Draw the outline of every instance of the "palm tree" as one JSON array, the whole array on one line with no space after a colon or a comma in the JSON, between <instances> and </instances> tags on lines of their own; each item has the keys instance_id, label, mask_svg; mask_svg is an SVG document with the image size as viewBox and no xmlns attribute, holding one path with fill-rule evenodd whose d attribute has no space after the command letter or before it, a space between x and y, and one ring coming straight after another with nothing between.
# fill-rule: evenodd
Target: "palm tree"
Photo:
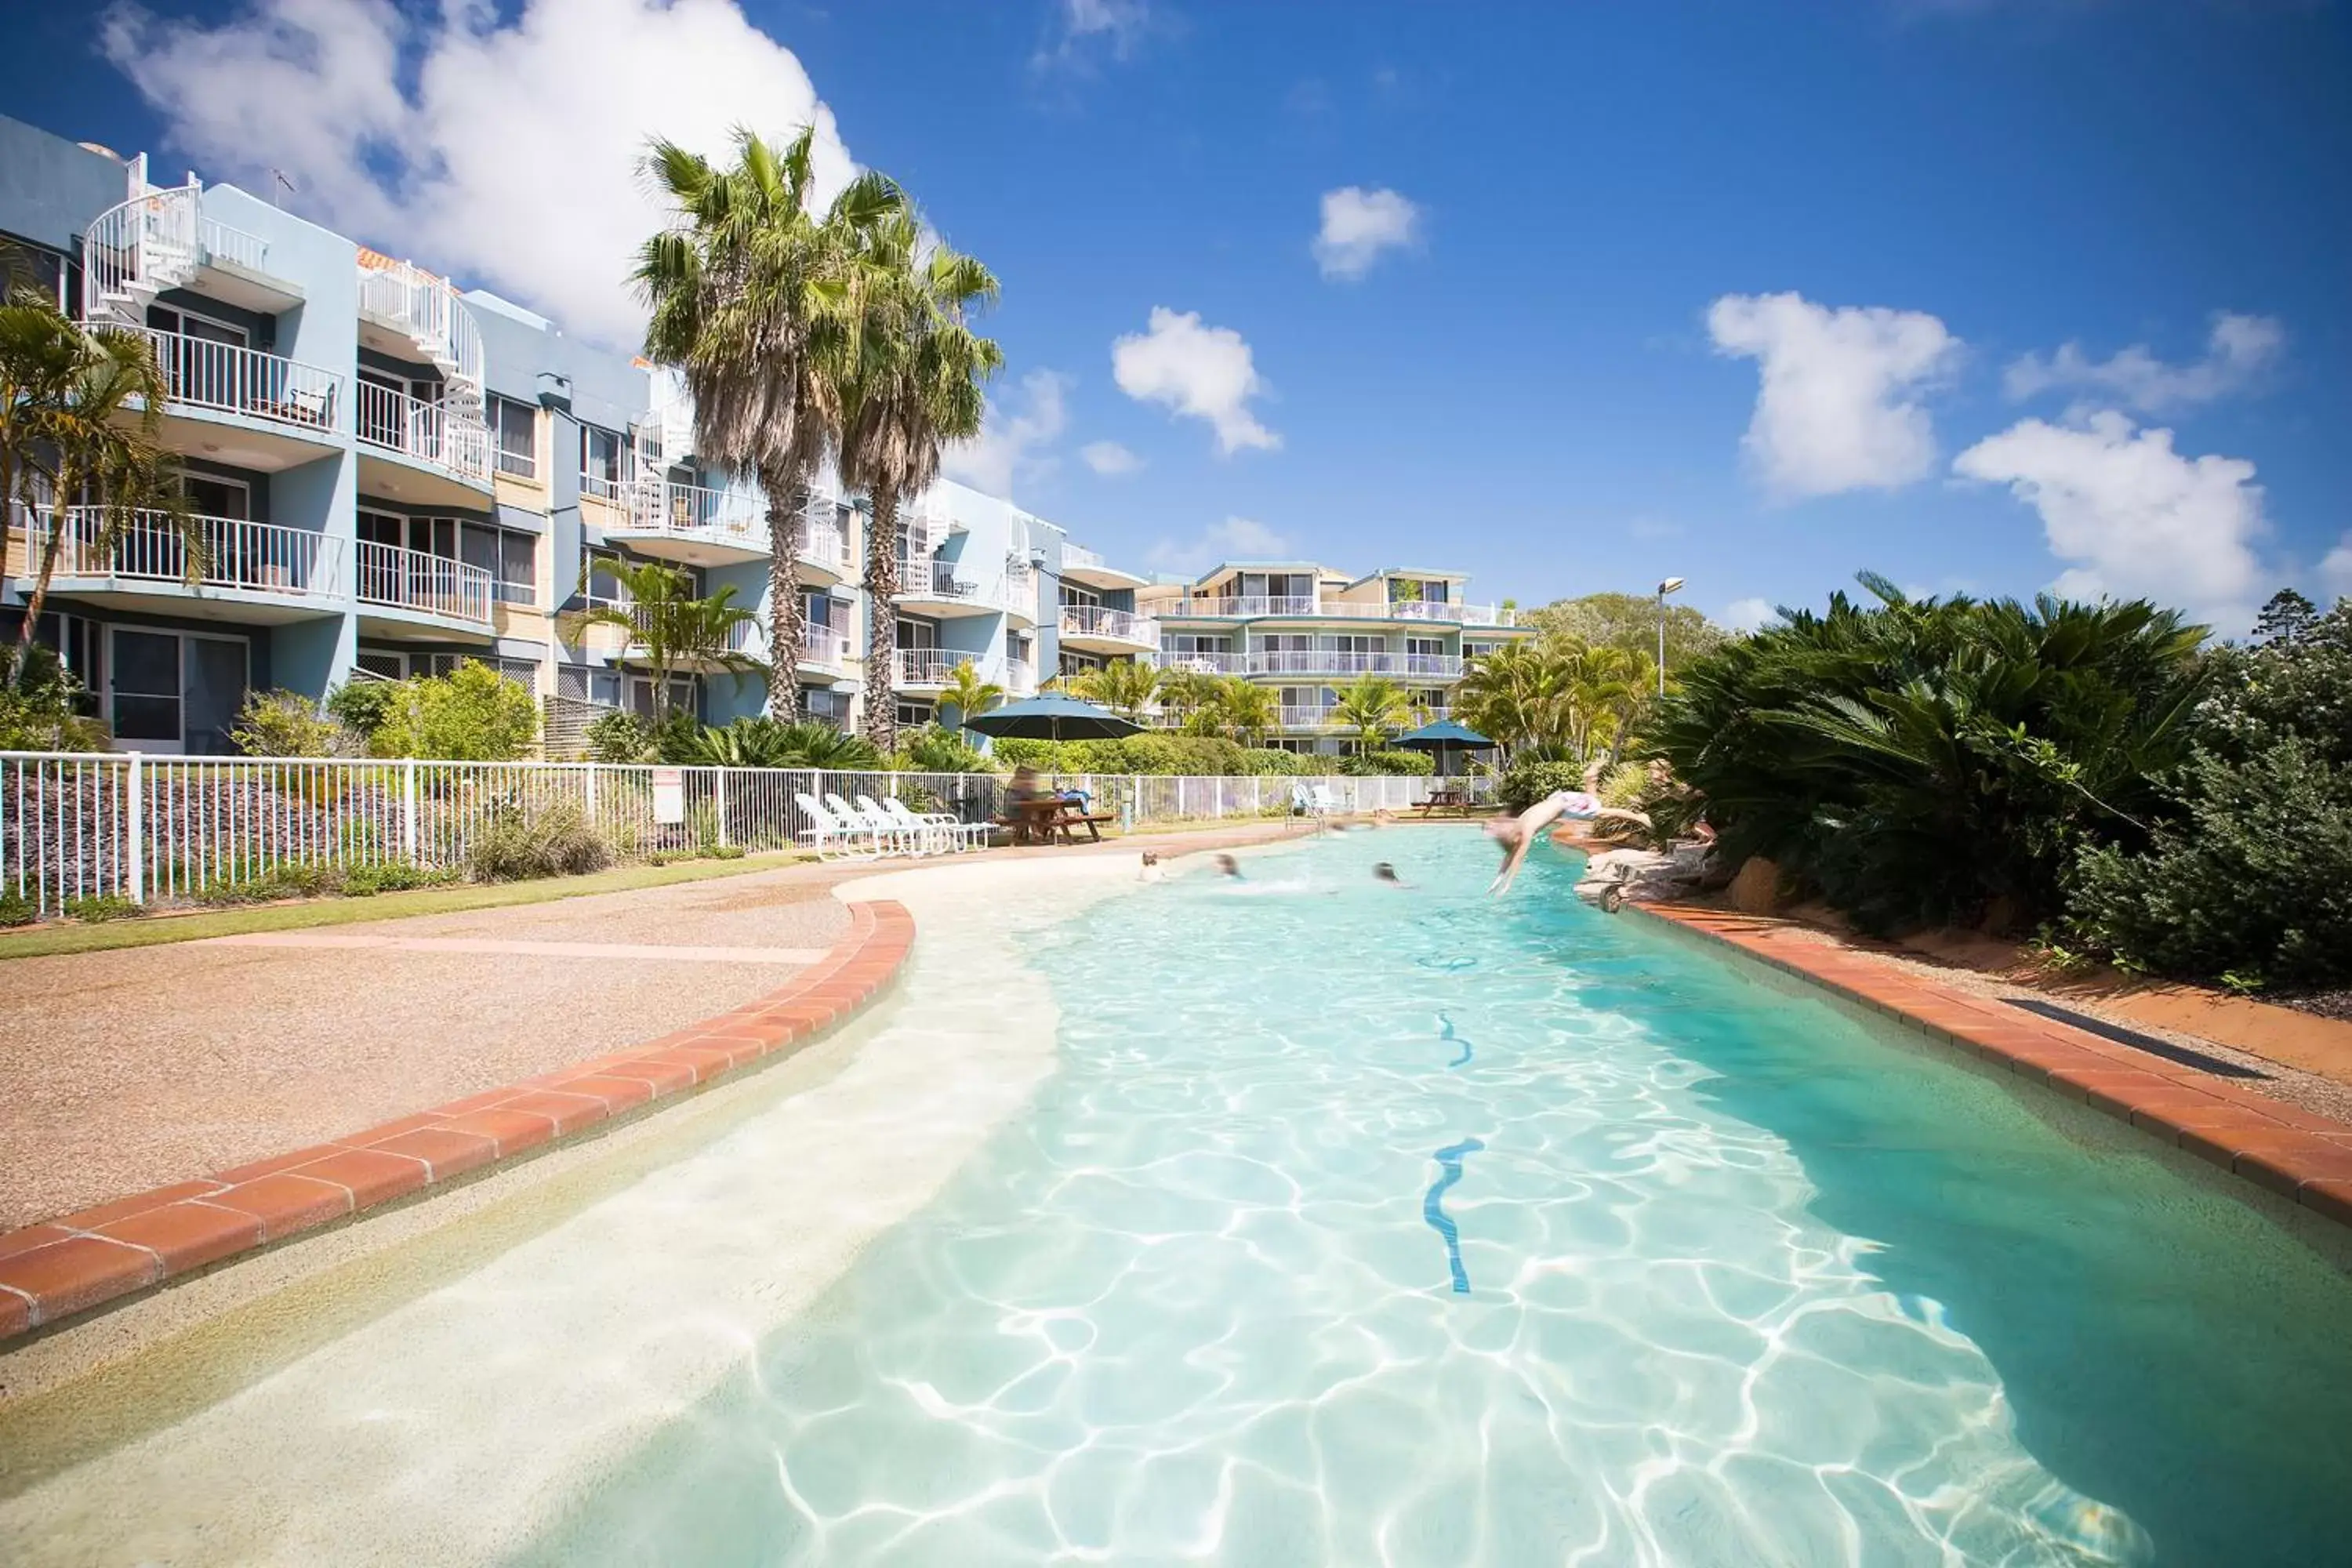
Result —
<instances>
[{"instance_id":1,"label":"palm tree","mask_svg":"<svg viewBox=\"0 0 2352 1568\"><path fill-rule=\"evenodd\" d=\"M866 492L872 504L864 574L869 617L868 695L862 725L866 738L886 753L895 747L896 715L887 683L896 647L895 597L898 590L898 532L900 505L930 487L945 444L979 434L985 408L981 383L1003 363L998 345L971 331L968 315L995 300L998 281L982 263L940 243L925 247L921 224L903 197L859 229L853 327L823 365L827 401L837 416L842 480Z\"/></svg>"},{"instance_id":2,"label":"palm tree","mask_svg":"<svg viewBox=\"0 0 2352 1568\"><path fill-rule=\"evenodd\" d=\"M1458 718L1490 738L1512 749L1565 745L1564 669L1545 647L1530 642L1507 643L1474 662L1457 689L1454 702Z\"/></svg>"},{"instance_id":3,"label":"palm tree","mask_svg":"<svg viewBox=\"0 0 2352 1568\"><path fill-rule=\"evenodd\" d=\"M940 694L938 704L940 713L953 708L957 715L957 729L966 728L970 720L990 711L1002 704L1005 696L1005 689L996 683L982 681L973 660L966 659L959 663Z\"/></svg>"},{"instance_id":4,"label":"palm tree","mask_svg":"<svg viewBox=\"0 0 2352 1568\"><path fill-rule=\"evenodd\" d=\"M800 713L799 685L793 678L806 626L797 569L807 490L834 431L830 386L814 367L848 334L852 265L860 232L904 200L892 183L871 174L851 182L819 221L811 216L813 130L779 147L739 128L736 163L722 170L667 140L653 142L643 164L648 183L676 208L676 222L644 243L633 279L650 309L645 351L655 362L679 368L694 402L698 454L757 481L765 500L769 531L770 716L786 721Z\"/></svg>"},{"instance_id":5,"label":"palm tree","mask_svg":"<svg viewBox=\"0 0 2352 1568\"><path fill-rule=\"evenodd\" d=\"M1110 661L1090 671L1076 685L1080 694L1131 721L1139 721L1160 686L1162 673L1156 668L1130 658Z\"/></svg>"},{"instance_id":6,"label":"palm tree","mask_svg":"<svg viewBox=\"0 0 2352 1568\"><path fill-rule=\"evenodd\" d=\"M1181 728L1195 714L1204 710L1213 700L1216 688L1215 679L1195 669L1176 666L1160 669L1157 694L1162 711L1176 727Z\"/></svg>"},{"instance_id":7,"label":"palm tree","mask_svg":"<svg viewBox=\"0 0 2352 1568\"><path fill-rule=\"evenodd\" d=\"M86 328L65 318L44 296L19 290L0 306L0 507L17 502L30 522L45 491L53 499L47 528L27 528L27 543L39 541L34 580L18 636L20 650L31 645L68 536L95 560L106 561L132 529L169 530L191 583L204 571L205 541L187 509L176 459L160 446L168 386L146 338L113 328ZM33 667L21 654L15 662L21 674Z\"/></svg>"},{"instance_id":8,"label":"palm tree","mask_svg":"<svg viewBox=\"0 0 2352 1568\"><path fill-rule=\"evenodd\" d=\"M1368 752L1412 722L1412 703L1406 689L1391 678L1365 673L1342 689L1331 711L1333 720L1354 731L1359 752Z\"/></svg>"},{"instance_id":9,"label":"palm tree","mask_svg":"<svg viewBox=\"0 0 2352 1568\"><path fill-rule=\"evenodd\" d=\"M1220 679L1210 705L1222 733L1244 745L1259 745L1279 720L1278 693L1272 688L1255 685L1240 677L1226 677Z\"/></svg>"},{"instance_id":10,"label":"palm tree","mask_svg":"<svg viewBox=\"0 0 2352 1568\"><path fill-rule=\"evenodd\" d=\"M603 624L624 628L655 675L655 717L656 723L667 719L672 676L683 669L711 668L737 674L761 673L772 687L775 677L734 647L737 627L759 620L754 613L732 603L736 588L726 584L706 598L693 595L691 580L685 572L658 562L616 562L604 565L624 589L627 603L595 605L575 616L574 627Z\"/></svg>"}]
</instances>

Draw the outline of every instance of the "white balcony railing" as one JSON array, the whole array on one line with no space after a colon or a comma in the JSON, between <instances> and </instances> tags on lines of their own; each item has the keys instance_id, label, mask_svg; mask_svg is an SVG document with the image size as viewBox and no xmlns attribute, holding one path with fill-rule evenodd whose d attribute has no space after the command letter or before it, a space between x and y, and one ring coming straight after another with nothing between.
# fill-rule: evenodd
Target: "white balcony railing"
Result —
<instances>
[{"instance_id":1,"label":"white balcony railing","mask_svg":"<svg viewBox=\"0 0 2352 1568\"><path fill-rule=\"evenodd\" d=\"M1008 696L1018 698L1034 695L1035 691L1035 676L1034 668L1029 662L1007 658L1005 665L1006 673L1003 683Z\"/></svg>"},{"instance_id":2,"label":"white balcony railing","mask_svg":"<svg viewBox=\"0 0 2352 1568\"><path fill-rule=\"evenodd\" d=\"M1325 619L1364 619L1508 626L1516 624L1516 612L1499 605L1465 604L1448 601L1359 601L1296 596L1247 596L1240 597L1188 597L1159 612L1167 618L1242 618L1273 616L1304 616Z\"/></svg>"},{"instance_id":3,"label":"white balcony railing","mask_svg":"<svg viewBox=\"0 0 2352 1568\"><path fill-rule=\"evenodd\" d=\"M136 326L143 323L145 306L164 290L187 283L204 266L221 261L257 274L267 272L268 243L257 236L202 216L202 189L192 177L186 186L147 189L91 220L82 245L84 318Z\"/></svg>"},{"instance_id":4,"label":"white balcony railing","mask_svg":"<svg viewBox=\"0 0 2352 1568\"><path fill-rule=\"evenodd\" d=\"M1061 606L1060 623L1062 634L1109 637L1156 647L1160 640L1159 622L1129 612L1101 606L1072 604Z\"/></svg>"},{"instance_id":5,"label":"white balcony railing","mask_svg":"<svg viewBox=\"0 0 2352 1568\"><path fill-rule=\"evenodd\" d=\"M1314 706L1283 705L1278 708L1277 723L1284 729L1325 730L1335 728L1338 723L1331 707L1325 705Z\"/></svg>"},{"instance_id":6,"label":"white balcony railing","mask_svg":"<svg viewBox=\"0 0 2352 1568\"><path fill-rule=\"evenodd\" d=\"M902 586L898 596L904 598L949 601L996 608L1001 597L974 580L957 578L951 563L917 562L902 563Z\"/></svg>"},{"instance_id":7,"label":"white balcony railing","mask_svg":"<svg viewBox=\"0 0 2352 1568\"><path fill-rule=\"evenodd\" d=\"M1189 597L1161 612L1165 616L1201 618L1220 618L1315 615L1320 601L1311 596L1290 596Z\"/></svg>"},{"instance_id":8,"label":"white balcony railing","mask_svg":"<svg viewBox=\"0 0 2352 1568\"><path fill-rule=\"evenodd\" d=\"M332 372L240 346L150 329L143 333L151 343L172 403L264 419L316 431L332 431L344 378Z\"/></svg>"},{"instance_id":9,"label":"white balcony railing","mask_svg":"<svg viewBox=\"0 0 2352 1568\"><path fill-rule=\"evenodd\" d=\"M1408 600L1390 602L1384 608L1387 619L1491 626L1513 626L1516 612L1495 605L1478 605L1450 601ZM1340 613L1349 613L1349 606L1340 605ZM1377 615L1381 606L1367 606Z\"/></svg>"},{"instance_id":10,"label":"white balcony railing","mask_svg":"<svg viewBox=\"0 0 2352 1568\"><path fill-rule=\"evenodd\" d=\"M1102 569L1105 565L1104 558L1099 552L1066 542L1061 551L1062 564L1065 570L1075 568Z\"/></svg>"},{"instance_id":11,"label":"white balcony railing","mask_svg":"<svg viewBox=\"0 0 2352 1568\"><path fill-rule=\"evenodd\" d=\"M1389 651L1348 651L1323 649L1256 651L1246 656L1245 674L1276 676L1318 674L1349 676L1370 674L1456 679L1463 673L1463 662L1458 656L1397 653Z\"/></svg>"},{"instance_id":12,"label":"white balcony railing","mask_svg":"<svg viewBox=\"0 0 2352 1568\"><path fill-rule=\"evenodd\" d=\"M851 644L848 635L823 626L810 626L803 629L802 664L830 669L842 669L847 668L851 656Z\"/></svg>"},{"instance_id":13,"label":"white balcony railing","mask_svg":"<svg viewBox=\"0 0 2352 1568\"><path fill-rule=\"evenodd\" d=\"M488 430L481 419L363 380L358 387L358 437L364 443L428 463L463 479L487 485L489 472Z\"/></svg>"},{"instance_id":14,"label":"white balcony railing","mask_svg":"<svg viewBox=\"0 0 2352 1568\"><path fill-rule=\"evenodd\" d=\"M358 268L359 311L406 334L449 377L479 390L484 374L483 347L478 326L448 281L404 261L394 261L367 253Z\"/></svg>"},{"instance_id":15,"label":"white balcony railing","mask_svg":"<svg viewBox=\"0 0 2352 1568\"><path fill-rule=\"evenodd\" d=\"M631 527L638 531L697 538L740 545L747 549L764 550L768 540L763 504L758 497L740 491L663 481L658 485L638 486L632 491Z\"/></svg>"},{"instance_id":16,"label":"white balcony railing","mask_svg":"<svg viewBox=\"0 0 2352 1568\"><path fill-rule=\"evenodd\" d=\"M103 512L85 506L64 510L57 568L58 577L100 577L304 596L325 596L336 591L341 542L312 531L235 519L196 515L183 528L163 512L137 511L109 540ZM60 519L58 512L37 512L26 532L30 562L36 566ZM190 529L198 547L191 556Z\"/></svg>"},{"instance_id":17,"label":"white balcony railing","mask_svg":"<svg viewBox=\"0 0 2352 1568\"><path fill-rule=\"evenodd\" d=\"M968 652L938 648L902 648L896 651L894 661L894 682L900 687L943 686L950 680L957 666L974 656Z\"/></svg>"},{"instance_id":18,"label":"white balcony railing","mask_svg":"<svg viewBox=\"0 0 2352 1568\"><path fill-rule=\"evenodd\" d=\"M856 568L849 539L835 520L830 503L824 507L822 521L814 516L804 519L799 558L837 574L852 574Z\"/></svg>"},{"instance_id":19,"label":"white balcony railing","mask_svg":"<svg viewBox=\"0 0 2352 1568\"><path fill-rule=\"evenodd\" d=\"M488 625L493 589L491 574L483 568L437 555L370 541L359 541L357 548L357 598L365 603Z\"/></svg>"}]
</instances>

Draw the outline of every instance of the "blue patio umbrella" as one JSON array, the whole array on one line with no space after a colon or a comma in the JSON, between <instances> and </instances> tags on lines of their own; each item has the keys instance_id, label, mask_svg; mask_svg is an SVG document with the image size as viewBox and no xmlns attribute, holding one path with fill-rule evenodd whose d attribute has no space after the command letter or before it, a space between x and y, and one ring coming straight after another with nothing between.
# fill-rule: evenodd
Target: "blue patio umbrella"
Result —
<instances>
[{"instance_id":1,"label":"blue patio umbrella","mask_svg":"<svg viewBox=\"0 0 2352 1568\"><path fill-rule=\"evenodd\" d=\"M1393 744L1399 748L1427 751L1435 754L1440 774L1446 773L1445 761L1453 752L1493 749L1498 743L1450 719L1434 721L1399 738Z\"/></svg>"},{"instance_id":2,"label":"blue patio umbrella","mask_svg":"<svg viewBox=\"0 0 2352 1568\"><path fill-rule=\"evenodd\" d=\"M1115 739L1141 732L1144 727L1094 704L1057 692L1013 702L965 720L965 727L992 737L1058 741Z\"/></svg>"}]
</instances>

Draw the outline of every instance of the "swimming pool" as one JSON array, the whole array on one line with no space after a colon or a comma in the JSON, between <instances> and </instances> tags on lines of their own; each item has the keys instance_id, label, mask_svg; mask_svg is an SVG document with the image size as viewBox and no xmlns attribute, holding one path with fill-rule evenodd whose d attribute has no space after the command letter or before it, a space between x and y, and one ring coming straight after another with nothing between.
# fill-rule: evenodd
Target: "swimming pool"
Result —
<instances>
[{"instance_id":1,"label":"swimming pool","mask_svg":"<svg viewBox=\"0 0 2352 1568\"><path fill-rule=\"evenodd\" d=\"M1195 874L1110 900L1021 939L1060 1005L1055 1070L922 1209L885 1233L814 1306L749 1349L748 1370L665 1423L518 1556L525 1563L2321 1563L2352 1540L2352 1280L2135 1132L1709 955L1648 922L1578 906L1565 863L1541 855L1507 902L1479 897L1493 864L1475 831L1419 829L1337 837L1251 864L1238 886ZM962 974L968 1008L987 1010L995 976ZM1373 882L1385 858L1411 886Z\"/></svg>"}]
</instances>

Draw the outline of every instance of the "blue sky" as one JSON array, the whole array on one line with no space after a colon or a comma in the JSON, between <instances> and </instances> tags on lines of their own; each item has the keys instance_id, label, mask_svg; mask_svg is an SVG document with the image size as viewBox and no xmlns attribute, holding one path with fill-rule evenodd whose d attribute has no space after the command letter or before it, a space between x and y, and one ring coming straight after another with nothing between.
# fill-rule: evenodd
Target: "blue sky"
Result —
<instances>
[{"instance_id":1,"label":"blue sky","mask_svg":"<svg viewBox=\"0 0 2352 1568\"><path fill-rule=\"evenodd\" d=\"M2147 593L2234 626L2277 584L2352 593L2352 20L2330 5L1874 2L1800 6L1275 5L1141 0L796 5L721 0L510 0L469 27L347 0L115 10L95 43L85 18L33 17L47 42L0 63L10 113L259 190L261 170L289 170L298 208L609 339L629 330L615 260L645 219L626 154L651 129L706 142L745 118L775 133L823 111L829 154L898 175L944 234L998 271L1005 295L991 323L1009 356L990 439L959 466L1124 561L1191 566L1218 553L1300 553L1344 566L1456 565L1523 604L1679 574L1710 614L1818 601L1864 566L1927 591Z\"/></svg>"}]
</instances>

